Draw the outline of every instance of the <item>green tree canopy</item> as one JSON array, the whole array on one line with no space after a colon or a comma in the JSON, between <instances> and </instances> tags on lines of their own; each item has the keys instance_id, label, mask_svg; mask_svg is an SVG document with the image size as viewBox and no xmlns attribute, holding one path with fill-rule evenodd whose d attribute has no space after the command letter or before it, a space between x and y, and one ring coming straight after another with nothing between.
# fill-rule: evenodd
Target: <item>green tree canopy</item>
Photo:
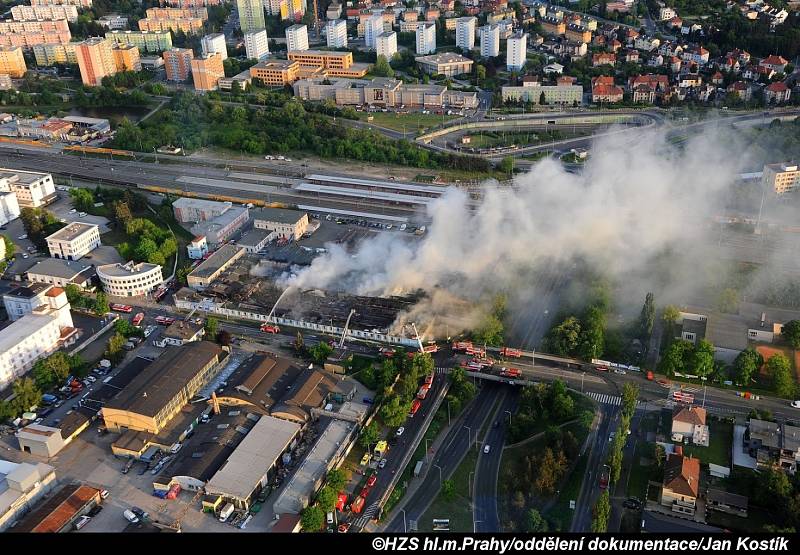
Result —
<instances>
[{"instance_id":1,"label":"green tree canopy","mask_svg":"<svg viewBox=\"0 0 800 555\"><path fill-rule=\"evenodd\" d=\"M601 492L593 508L592 515L591 531L595 533L602 533L607 531L609 518L611 511L610 500L608 490Z\"/></svg>"},{"instance_id":2,"label":"green tree canopy","mask_svg":"<svg viewBox=\"0 0 800 555\"><path fill-rule=\"evenodd\" d=\"M788 398L794 396L795 388L795 382L792 375L790 361L784 354L775 354L767 361L766 366L767 372L772 380L774 390L779 396Z\"/></svg>"},{"instance_id":3,"label":"green tree canopy","mask_svg":"<svg viewBox=\"0 0 800 555\"><path fill-rule=\"evenodd\" d=\"M746 386L751 383L753 377L764 363L763 358L755 349L749 347L738 355L734 361L733 366L734 377L737 383Z\"/></svg>"},{"instance_id":4,"label":"green tree canopy","mask_svg":"<svg viewBox=\"0 0 800 555\"><path fill-rule=\"evenodd\" d=\"M304 532L320 532L324 526L325 520L325 513L319 506L315 505L304 508L301 514L301 527Z\"/></svg>"},{"instance_id":5,"label":"green tree canopy","mask_svg":"<svg viewBox=\"0 0 800 555\"><path fill-rule=\"evenodd\" d=\"M795 349L800 349L800 320L792 320L783 325L781 334L782 338L786 341Z\"/></svg>"}]
</instances>

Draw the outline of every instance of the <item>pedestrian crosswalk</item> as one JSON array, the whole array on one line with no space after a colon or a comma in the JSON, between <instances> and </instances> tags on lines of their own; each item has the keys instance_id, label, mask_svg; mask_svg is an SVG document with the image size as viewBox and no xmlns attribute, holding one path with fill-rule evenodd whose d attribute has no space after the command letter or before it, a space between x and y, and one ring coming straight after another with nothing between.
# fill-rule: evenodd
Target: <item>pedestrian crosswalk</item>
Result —
<instances>
[{"instance_id":1,"label":"pedestrian crosswalk","mask_svg":"<svg viewBox=\"0 0 800 555\"><path fill-rule=\"evenodd\" d=\"M365 508L363 513L354 521L354 526L360 528L364 528L373 517L374 517L378 510L378 503L379 502L375 501Z\"/></svg>"},{"instance_id":2,"label":"pedestrian crosswalk","mask_svg":"<svg viewBox=\"0 0 800 555\"><path fill-rule=\"evenodd\" d=\"M622 398L619 396L594 392L587 392L586 395L593 399L602 404L607 404L613 406L617 406L621 405ZM638 400L635 404L638 406L642 403Z\"/></svg>"}]
</instances>

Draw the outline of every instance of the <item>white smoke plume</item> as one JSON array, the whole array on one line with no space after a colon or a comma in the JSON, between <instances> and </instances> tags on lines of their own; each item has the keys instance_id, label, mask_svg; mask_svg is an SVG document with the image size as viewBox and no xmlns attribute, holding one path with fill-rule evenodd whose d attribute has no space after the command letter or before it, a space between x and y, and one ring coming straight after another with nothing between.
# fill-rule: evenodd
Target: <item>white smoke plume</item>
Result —
<instances>
[{"instance_id":1,"label":"white smoke plume","mask_svg":"<svg viewBox=\"0 0 800 555\"><path fill-rule=\"evenodd\" d=\"M314 261L311 266L287 282L291 285L345 290L363 295L388 295L421 289L429 293L429 301L414 309L417 323L423 315L446 318L453 299L481 300L499 291L509 292L511 310L526 310L512 300L536 297L537 285L531 275L570 265L579 258L613 278L624 288L616 296L640 306L645 292L655 285L667 288L683 287L653 273L652 261L666 251L682 251L691 262L685 269L669 268L670 273L684 274L708 255L705 237L712 217L719 211L725 188L733 182L742 162L739 149L731 149L729 139L724 148L714 135L699 135L679 150L669 143L664 132L637 132L633 144L629 133L597 141L582 174L567 173L558 161L546 160L536 164L529 173L516 177L512 188L488 188L480 205L455 187L427 207L428 234L420 240L410 240L402 233L382 233L349 251L338 245L328 245L328 252Z\"/></svg>"}]
</instances>

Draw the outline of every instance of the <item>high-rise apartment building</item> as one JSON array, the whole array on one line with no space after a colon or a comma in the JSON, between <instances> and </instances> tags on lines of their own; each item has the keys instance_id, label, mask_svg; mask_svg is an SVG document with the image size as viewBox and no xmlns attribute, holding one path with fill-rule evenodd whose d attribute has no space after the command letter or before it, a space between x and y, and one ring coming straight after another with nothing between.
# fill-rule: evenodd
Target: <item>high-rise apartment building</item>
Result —
<instances>
[{"instance_id":1,"label":"high-rise apartment building","mask_svg":"<svg viewBox=\"0 0 800 555\"><path fill-rule=\"evenodd\" d=\"M326 26L327 40L327 46L333 48L342 48L347 47L348 43L347 32L347 25L345 20L341 19L336 19L327 22Z\"/></svg>"},{"instance_id":2,"label":"high-rise apartment building","mask_svg":"<svg viewBox=\"0 0 800 555\"><path fill-rule=\"evenodd\" d=\"M224 70L222 57L219 53L213 52L191 60L191 71L195 90L200 91L208 91L217 89L219 79L224 78Z\"/></svg>"},{"instance_id":3,"label":"high-rise apartment building","mask_svg":"<svg viewBox=\"0 0 800 555\"><path fill-rule=\"evenodd\" d=\"M500 53L500 30L498 25L495 24L491 25L487 25L480 28L480 41L481 57L497 57Z\"/></svg>"},{"instance_id":4,"label":"high-rise apartment building","mask_svg":"<svg viewBox=\"0 0 800 555\"><path fill-rule=\"evenodd\" d=\"M262 30L258 31L245 33L244 38L247 59L255 59L259 61L265 60L269 55L269 49L268 38L266 30Z\"/></svg>"},{"instance_id":5,"label":"high-rise apartment building","mask_svg":"<svg viewBox=\"0 0 800 555\"><path fill-rule=\"evenodd\" d=\"M436 27L434 22L424 22L417 25L416 36L416 53L419 55L425 55L435 53L436 49Z\"/></svg>"},{"instance_id":6,"label":"high-rise apartment building","mask_svg":"<svg viewBox=\"0 0 800 555\"><path fill-rule=\"evenodd\" d=\"M794 162L789 162L785 163L767 164L763 167L762 181L765 186L771 188L775 193L780 194L794 191L800 189L800 166Z\"/></svg>"},{"instance_id":7,"label":"high-rise apartment building","mask_svg":"<svg viewBox=\"0 0 800 555\"><path fill-rule=\"evenodd\" d=\"M138 31L114 30L106 33L106 37L118 43L137 46L140 52L149 53L163 52L172 48L172 39L170 31Z\"/></svg>"},{"instance_id":8,"label":"high-rise apartment building","mask_svg":"<svg viewBox=\"0 0 800 555\"><path fill-rule=\"evenodd\" d=\"M111 75L117 72L117 69L112 50L112 41L108 39L100 37L93 37L77 44L75 48L77 60L83 84L90 86L100 86L103 77Z\"/></svg>"},{"instance_id":9,"label":"high-rise apartment building","mask_svg":"<svg viewBox=\"0 0 800 555\"><path fill-rule=\"evenodd\" d=\"M117 71L141 71L141 61L138 47L131 45L127 45L112 43L112 53Z\"/></svg>"},{"instance_id":10,"label":"high-rise apartment building","mask_svg":"<svg viewBox=\"0 0 800 555\"><path fill-rule=\"evenodd\" d=\"M240 27L243 33L253 32L265 29L264 7L261 0L237 0L237 5L239 17Z\"/></svg>"},{"instance_id":11,"label":"high-rise apartment building","mask_svg":"<svg viewBox=\"0 0 800 555\"><path fill-rule=\"evenodd\" d=\"M164 52L163 57L167 80L178 82L182 82L187 80L191 71L191 61L194 57L192 49L174 48Z\"/></svg>"},{"instance_id":12,"label":"high-rise apartment building","mask_svg":"<svg viewBox=\"0 0 800 555\"><path fill-rule=\"evenodd\" d=\"M201 40L202 53L205 55L213 53L219 53L223 62L227 57L227 47L224 34L220 33L205 35Z\"/></svg>"},{"instance_id":13,"label":"high-rise apartment building","mask_svg":"<svg viewBox=\"0 0 800 555\"><path fill-rule=\"evenodd\" d=\"M287 28L285 33L287 49L289 51L294 51L309 50L309 45L307 27L306 25L295 24Z\"/></svg>"},{"instance_id":14,"label":"high-rise apartment building","mask_svg":"<svg viewBox=\"0 0 800 555\"><path fill-rule=\"evenodd\" d=\"M393 31L390 32L386 32L379 34L376 40L376 48L377 56L384 56L389 62L398 51L397 42L397 33Z\"/></svg>"},{"instance_id":15,"label":"high-rise apartment building","mask_svg":"<svg viewBox=\"0 0 800 555\"><path fill-rule=\"evenodd\" d=\"M507 56L506 67L508 71L517 71L522 70L526 62L527 50L527 44L528 34L520 32L508 38L507 45Z\"/></svg>"},{"instance_id":16,"label":"high-rise apartment building","mask_svg":"<svg viewBox=\"0 0 800 555\"><path fill-rule=\"evenodd\" d=\"M468 51L474 49L475 39L475 35L477 19L476 17L463 17L456 20L456 46L464 51Z\"/></svg>"},{"instance_id":17,"label":"high-rise apartment building","mask_svg":"<svg viewBox=\"0 0 800 555\"><path fill-rule=\"evenodd\" d=\"M382 14L374 14L365 20L364 25L364 32L366 47L370 49L376 49L376 40L378 35L384 32L384 22Z\"/></svg>"},{"instance_id":18,"label":"high-rise apartment building","mask_svg":"<svg viewBox=\"0 0 800 555\"><path fill-rule=\"evenodd\" d=\"M23 54L22 48L18 46L0 46L0 74L7 74L14 78L22 78L27 69Z\"/></svg>"}]
</instances>

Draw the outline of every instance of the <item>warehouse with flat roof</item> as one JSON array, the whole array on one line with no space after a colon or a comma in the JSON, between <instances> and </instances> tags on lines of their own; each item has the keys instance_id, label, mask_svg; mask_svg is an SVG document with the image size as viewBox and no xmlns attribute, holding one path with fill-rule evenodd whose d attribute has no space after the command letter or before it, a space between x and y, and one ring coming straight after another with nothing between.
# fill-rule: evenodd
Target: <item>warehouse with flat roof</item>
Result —
<instances>
[{"instance_id":1,"label":"warehouse with flat roof","mask_svg":"<svg viewBox=\"0 0 800 555\"><path fill-rule=\"evenodd\" d=\"M100 490L80 483L66 485L25 517L17 526L13 528L13 532L33 533L51 533L68 532L72 530L74 524L80 516L84 515L94 507L101 503Z\"/></svg>"},{"instance_id":2,"label":"warehouse with flat roof","mask_svg":"<svg viewBox=\"0 0 800 555\"><path fill-rule=\"evenodd\" d=\"M228 356L228 349L207 341L197 341L167 350L140 373L114 398L109 401L102 411L106 427L110 432L137 431L158 434L169 422L216 373Z\"/></svg>"}]
</instances>

